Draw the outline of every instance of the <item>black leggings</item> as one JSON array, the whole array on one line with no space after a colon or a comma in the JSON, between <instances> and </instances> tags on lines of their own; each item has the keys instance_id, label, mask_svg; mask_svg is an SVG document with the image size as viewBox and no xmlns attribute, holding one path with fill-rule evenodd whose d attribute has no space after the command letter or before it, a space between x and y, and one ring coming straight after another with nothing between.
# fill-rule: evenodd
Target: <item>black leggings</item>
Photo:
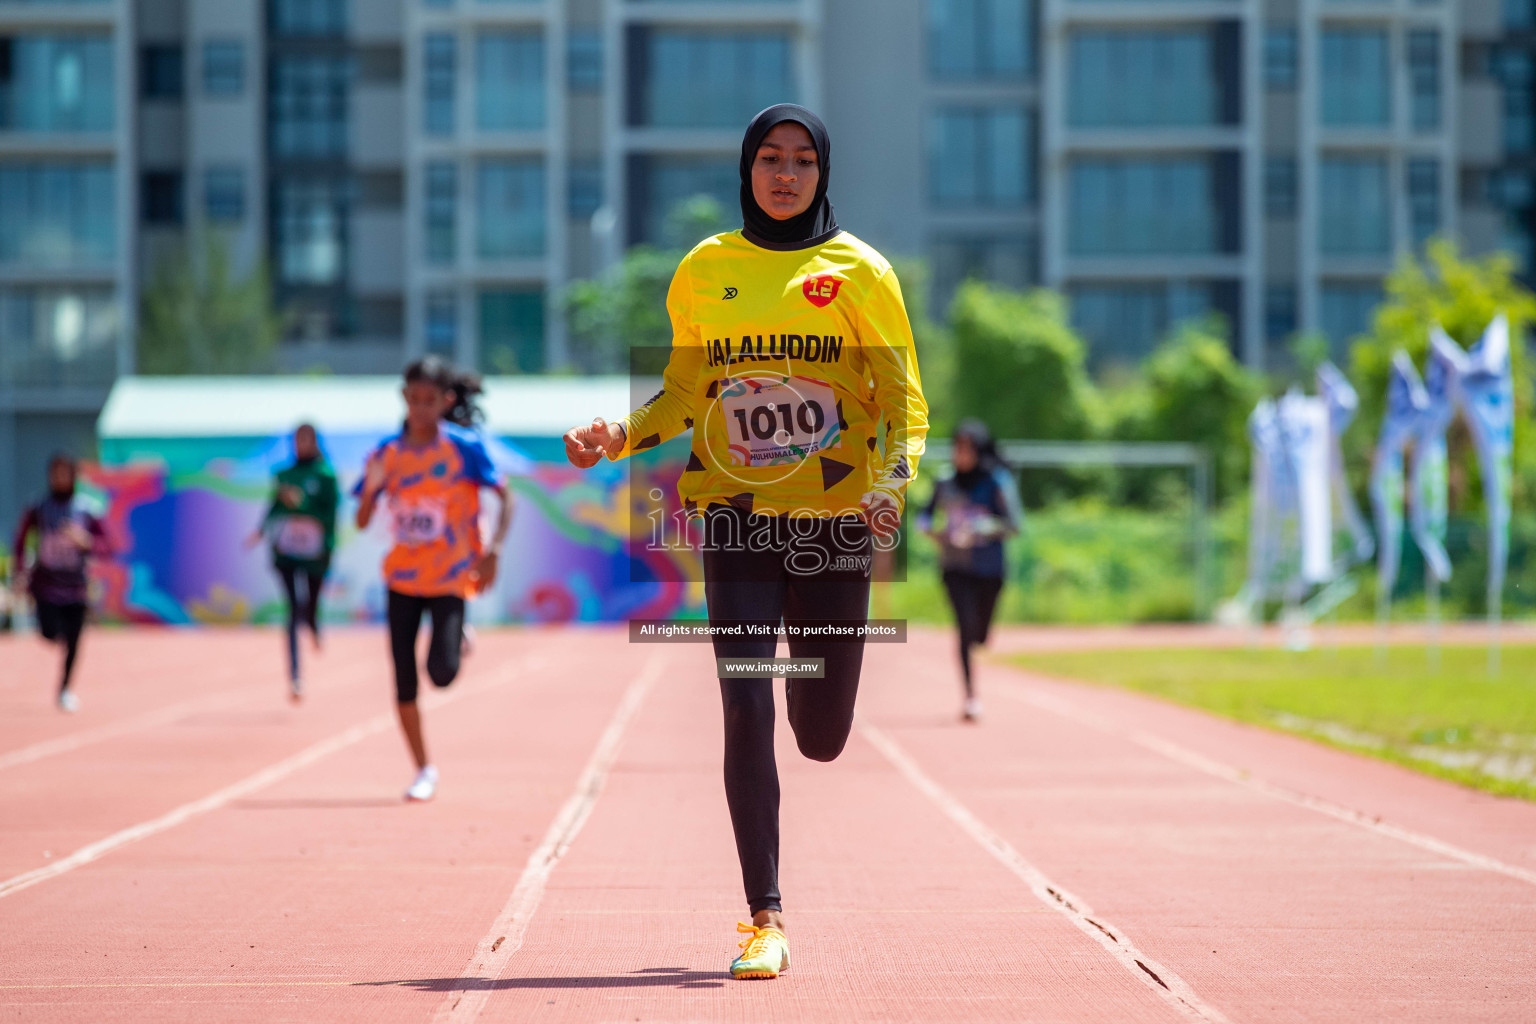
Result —
<instances>
[{"instance_id":1,"label":"black leggings","mask_svg":"<svg viewBox=\"0 0 1536 1024\"><path fill-rule=\"evenodd\" d=\"M73 602L59 604L37 599L34 604L39 633L48 641L61 643L65 651L60 690L60 695L68 690L86 616L86 604Z\"/></svg>"},{"instance_id":2,"label":"black leggings","mask_svg":"<svg viewBox=\"0 0 1536 1024\"><path fill-rule=\"evenodd\" d=\"M943 582L956 617L959 637L959 647L965 693L968 698L974 696L971 663L971 647L986 644L1003 581L1000 577L982 576L958 570L944 570Z\"/></svg>"},{"instance_id":3,"label":"black leggings","mask_svg":"<svg viewBox=\"0 0 1536 1024\"><path fill-rule=\"evenodd\" d=\"M784 517L748 516L736 510L709 509L704 562L707 606L711 625L764 624L864 623L868 616L870 534L861 521L816 520L813 532L786 548L753 551L742 544L721 544L722 537L759 523ZM774 751L775 705L771 678L720 678L725 730L724 781L750 912L782 909L778 880L780 791ZM801 753L814 760L831 761L841 753L851 729L863 653L863 638L836 640L789 637L790 657L825 659L825 678L789 680L785 683L788 718ZM778 641L770 637L714 639L714 653L719 658L772 658ZM816 550L850 559L845 565L818 565Z\"/></svg>"},{"instance_id":4,"label":"black leggings","mask_svg":"<svg viewBox=\"0 0 1536 1024\"><path fill-rule=\"evenodd\" d=\"M460 669L460 653L465 610L464 598L456 595L414 596L389 590L387 612L392 656L394 665L397 702L403 704L415 703L418 691L418 678L415 647L423 612L429 610L432 618L432 630L426 664L429 677L436 687L446 687L454 681Z\"/></svg>"},{"instance_id":5,"label":"black leggings","mask_svg":"<svg viewBox=\"0 0 1536 1024\"><path fill-rule=\"evenodd\" d=\"M290 679L295 680L299 678L298 636L300 625L307 625L314 636L319 637L318 618L321 593L328 566L323 566L316 570L302 570L288 564L280 564L275 567L282 581L287 601L287 631ZM301 594L299 584L301 579L305 582Z\"/></svg>"}]
</instances>

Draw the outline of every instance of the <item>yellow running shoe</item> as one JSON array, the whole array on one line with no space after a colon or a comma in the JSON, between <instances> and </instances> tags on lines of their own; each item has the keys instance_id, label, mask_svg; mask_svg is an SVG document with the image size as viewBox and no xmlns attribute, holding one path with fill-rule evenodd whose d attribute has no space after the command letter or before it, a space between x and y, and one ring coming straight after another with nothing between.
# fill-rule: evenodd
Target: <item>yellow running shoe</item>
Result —
<instances>
[{"instance_id":1,"label":"yellow running shoe","mask_svg":"<svg viewBox=\"0 0 1536 1024\"><path fill-rule=\"evenodd\" d=\"M731 972L735 979L772 979L790 967L789 949L786 936L779 929L770 927L759 927L738 922L738 932L751 936L738 944L744 950L732 963Z\"/></svg>"}]
</instances>

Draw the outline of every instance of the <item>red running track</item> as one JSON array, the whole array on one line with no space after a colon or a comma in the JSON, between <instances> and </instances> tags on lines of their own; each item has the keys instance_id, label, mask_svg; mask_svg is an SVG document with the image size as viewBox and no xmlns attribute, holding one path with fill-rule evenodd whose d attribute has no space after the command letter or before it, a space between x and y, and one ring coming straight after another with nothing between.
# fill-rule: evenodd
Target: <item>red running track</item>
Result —
<instances>
[{"instance_id":1,"label":"red running track","mask_svg":"<svg viewBox=\"0 0 1536 1024\"><path fill-rule=\"evenodd\" d=\"M435 803L400 803L411 770L392 720L384 638L373 630L336 631L308 674L309 699L288 707L274 631L92 632L81 654L81 713L66 717L50 705L55 653L31 637L0 639L0 1020L51 1021L1304 1021L1528 1021L1536 1018L1536 806L1478 794L1377 762L1116 691L982 668L986 722L961 726L948 635L916 631L909 645L870 647L859 724L844 756L829 766L801 760L782 726L783 882L795 967L776 982L732 982L725 972L744 908L719 778L720 719L708 647L630 645L614 630L486 631L461 680L426 707L427 736L444 779Z\"/></svg>"}]
</instances>

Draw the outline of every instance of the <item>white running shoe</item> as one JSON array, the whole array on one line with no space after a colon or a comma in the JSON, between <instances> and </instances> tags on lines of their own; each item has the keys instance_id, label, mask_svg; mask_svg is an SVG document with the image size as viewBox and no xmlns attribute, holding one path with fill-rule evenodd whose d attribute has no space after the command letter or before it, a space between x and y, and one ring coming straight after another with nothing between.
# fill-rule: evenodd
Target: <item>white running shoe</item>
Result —
<instances>
[{"instance_id":1,"label":"white running shoe","mask_svg":"<svg viewBox=\"0 0 1536 1024\"><path fill-rule=\"evenodd\" d=\"M298 703L302 701L303 695L303 687L302 682L299 678L290 679L290 698L293 703Z\"/></svg>"},{"instance_id":2,"label":"white running shoe","mask_svg":"<svg viewBox=\"0 0 1536 1024\"><path fill-rule=\"evenodd\" d=\"M412 802L422 802L431 800L434 796L438 777L437 769L432 765L427 765L419 771L414 781L405 793L405 800Z\"/></svg>"},{"instance_id":3,"label":"white running shoe","mask_svg":"<svg viewBox=\"0 0 1536 1024\"><path fill-rule=\"evenodd\" d=\"M58 705L61 711L71 713L76 712L79 708L80 704L78 699L73 692L66 690L61 692L58 698Z\"/></svg>"},{"instance_id":4,"label":"white running shoe","mask_svg":"<svg viewBox=\"0 0 1536 1024\"><path fill-rule=\"evenodd\" d=\"M461 658L466 658L472 655L474 651L477 637L474 628L466 622L461 629L461 641L460 650Z\"/></svg>"},{"instance_id":5,"label":"white running shoe","mask_svg":"<svg viewBox=\"0 0 1536 1024\"><path fill-rule=\"evenodd\" d=\"M972 697L965 700L963 710L963 717L965 721L974 722L979 720L981 713L981 704L977 698Z\"/></svg>"}]
</instances>

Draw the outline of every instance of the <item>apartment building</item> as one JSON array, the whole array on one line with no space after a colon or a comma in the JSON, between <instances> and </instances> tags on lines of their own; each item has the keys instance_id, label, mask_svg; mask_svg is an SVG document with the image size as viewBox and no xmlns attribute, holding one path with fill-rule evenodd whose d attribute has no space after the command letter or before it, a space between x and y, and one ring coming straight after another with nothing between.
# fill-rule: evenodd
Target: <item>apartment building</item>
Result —
<instances>
[{"instance_id":1,"label":"apartment building","mask_svg":"<svg viewBox=\"0 0 1536 1024\"><path fill-rule=\"evenodd\" d=\"M965 277L1062 289L1098 364L1137 359L1181 319L1220 312L1243 359L1262 366L1298 331L1321 331L1339 344L1364 326L1394 259L1436 232L1457 236L1472 253L1508 248L1530 269L1536 217L1536 5L1530 0L0 0L0 521L8 521L51 448L88 448L91 422L114 376L135 367L134 316L140 291L163 259L207 230L227 236L241 265L265 259L277 302L294 313L282 369L392 373L413 354L439 352L492 373L538 372L570 365L562 298L571 281L599 275L635 243L676 243L668 217L683 199L706 193L734 212L739 131L756 109L789 98L822 110L835 138L833 195L843 224L889 254L927 262L930 298L941 306Z\"/></svg>"}]
</instances>

